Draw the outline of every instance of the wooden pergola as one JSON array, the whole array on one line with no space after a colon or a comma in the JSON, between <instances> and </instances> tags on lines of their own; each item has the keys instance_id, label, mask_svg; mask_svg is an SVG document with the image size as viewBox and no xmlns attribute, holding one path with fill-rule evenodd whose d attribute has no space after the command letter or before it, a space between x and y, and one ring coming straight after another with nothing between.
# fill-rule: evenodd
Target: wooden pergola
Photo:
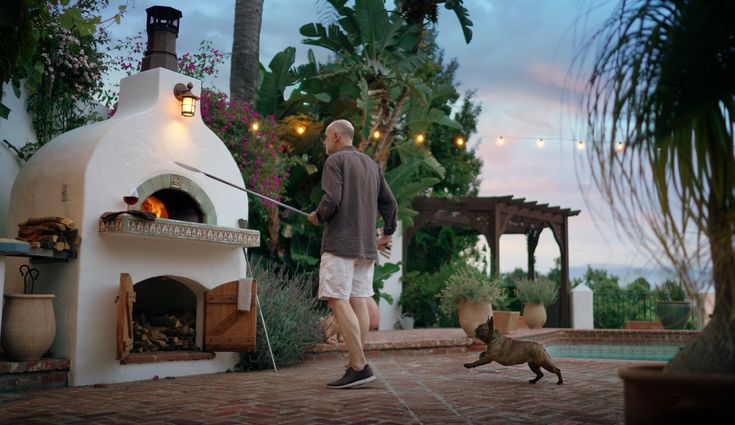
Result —
<instances>
[{"instance_id":1,"label":"wooden pergola","mask_svg":"<svg viewBox=\"0 0 735 425\"><path fill-rule=\"evenodd\" d=\"M499 237L505 234L523 234L527 236L528 256L528 277L533 278L535 274L534 265L534 254L543 228L550 228L560 248L561 268L561 279L558 315L559 327L570 327L569 284L568 225L568 217L579 215L580 211L549 205L510 196L493 197L461 197L449 199L437 198L416 198L413 203L413 208L419 212L412 228L405 230L403 238L403 264L406 264L406 255L411 238L421 228L428 225L448 225L457 227L462 226L470 227L485 236L491 252L492 270L495 276L499 276Z\"/></svg>"}]
</instances>

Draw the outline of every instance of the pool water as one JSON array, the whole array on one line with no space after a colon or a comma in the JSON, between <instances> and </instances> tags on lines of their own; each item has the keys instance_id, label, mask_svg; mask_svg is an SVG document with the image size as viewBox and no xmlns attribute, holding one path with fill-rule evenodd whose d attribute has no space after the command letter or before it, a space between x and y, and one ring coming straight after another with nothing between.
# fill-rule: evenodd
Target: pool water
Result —
<instances>
[{"instance_id":1,"label":"pool water","mask_svg":"<svg viewBox=\"0 0 735 425\"><path fill-rule=\"evenodd\" d=\"M613 344L565 344L563 345L549 345L545 347L547 352L553 357L596 359L641 360L668 361L672 359L680 350L683 346L671 345L635 345Z\"/></svg>"}]
</instances>

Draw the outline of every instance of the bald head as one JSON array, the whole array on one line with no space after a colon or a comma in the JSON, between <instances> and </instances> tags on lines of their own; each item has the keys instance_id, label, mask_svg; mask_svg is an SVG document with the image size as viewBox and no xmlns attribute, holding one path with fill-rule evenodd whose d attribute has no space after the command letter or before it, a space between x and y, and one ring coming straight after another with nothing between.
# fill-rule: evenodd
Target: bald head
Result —
<instances>
[{"instance_id":1,"label":"bald head","mask_svg":"<svg viewBox=\"0 0 735 425\"><path fill-rule=\"evenodd\" d=\"M325 136L325 146L327 154L331 154L341 147L352 146L354 134L354 127L349 121L342 119L333 122L328 125Z\"/></svg>"},{"instance_id":2,"label":"bald head","mask_svg":"<svg viewBox=\"0 0 735 425\"><path fill-rule=\"evenodd\" d=\"M354 137L354 127L349 121L342 119L331 122L327 128L327 131L332 130L340 135L340 136L351 144Z\"/></svg>"}]
</instances>

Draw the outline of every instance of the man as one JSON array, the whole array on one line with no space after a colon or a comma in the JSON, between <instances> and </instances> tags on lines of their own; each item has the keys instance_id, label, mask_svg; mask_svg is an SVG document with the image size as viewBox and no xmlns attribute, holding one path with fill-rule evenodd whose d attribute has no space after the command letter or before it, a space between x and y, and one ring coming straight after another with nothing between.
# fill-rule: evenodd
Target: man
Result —
<instances>
[{"instance_id":1,"label":"man","mask_svg":"<svg viewBox=\"0 0 735 425\"><path fill-rule=\"evenodd\" d=\"M327 301L335 317L349 354L349 365L343 377L326 385L330 388L349 388L374 381L375 377L365 358L363 348L369 328L367 298L374 294L372 286L374 265L378 252L387 257L392 235L395 231L397 204L379 166L369 157L357 151L353 146L354 128L348 120L336 120L327 127L325 137L325 149L329 156L325 162L322 178L323 195L317 209L309 215L309 221L316 225L322 223L326 224L322 239L319 285L319 298ZM380 237L376 239L376 210L380 213L385 223Z\"/></svg>"}]
</instances>

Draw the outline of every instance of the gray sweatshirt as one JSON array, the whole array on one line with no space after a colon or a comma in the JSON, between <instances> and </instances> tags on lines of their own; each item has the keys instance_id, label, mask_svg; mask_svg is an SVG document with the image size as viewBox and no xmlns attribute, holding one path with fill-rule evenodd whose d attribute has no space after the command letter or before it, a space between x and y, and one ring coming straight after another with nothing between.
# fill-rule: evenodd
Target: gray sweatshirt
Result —
<instances>
[{"instance_id":1,"label":"gray sweatshirt","mask_svg":"<svg viewBox=\"0 0 735 425\"><path fill-rule=\"evenodd\" d=\"M322 188L324 193L316 211L318 220L326 224L322 239L321 252L327 252L340 257L366 259L377 259L376 220L376 211L380 213L385 223L383 233L391 236L396 230L397 203L385 179L381 168L368 156L359 152L352 146L340 147L326 159L322 176Z\"/></svg>"}]
</instances>

